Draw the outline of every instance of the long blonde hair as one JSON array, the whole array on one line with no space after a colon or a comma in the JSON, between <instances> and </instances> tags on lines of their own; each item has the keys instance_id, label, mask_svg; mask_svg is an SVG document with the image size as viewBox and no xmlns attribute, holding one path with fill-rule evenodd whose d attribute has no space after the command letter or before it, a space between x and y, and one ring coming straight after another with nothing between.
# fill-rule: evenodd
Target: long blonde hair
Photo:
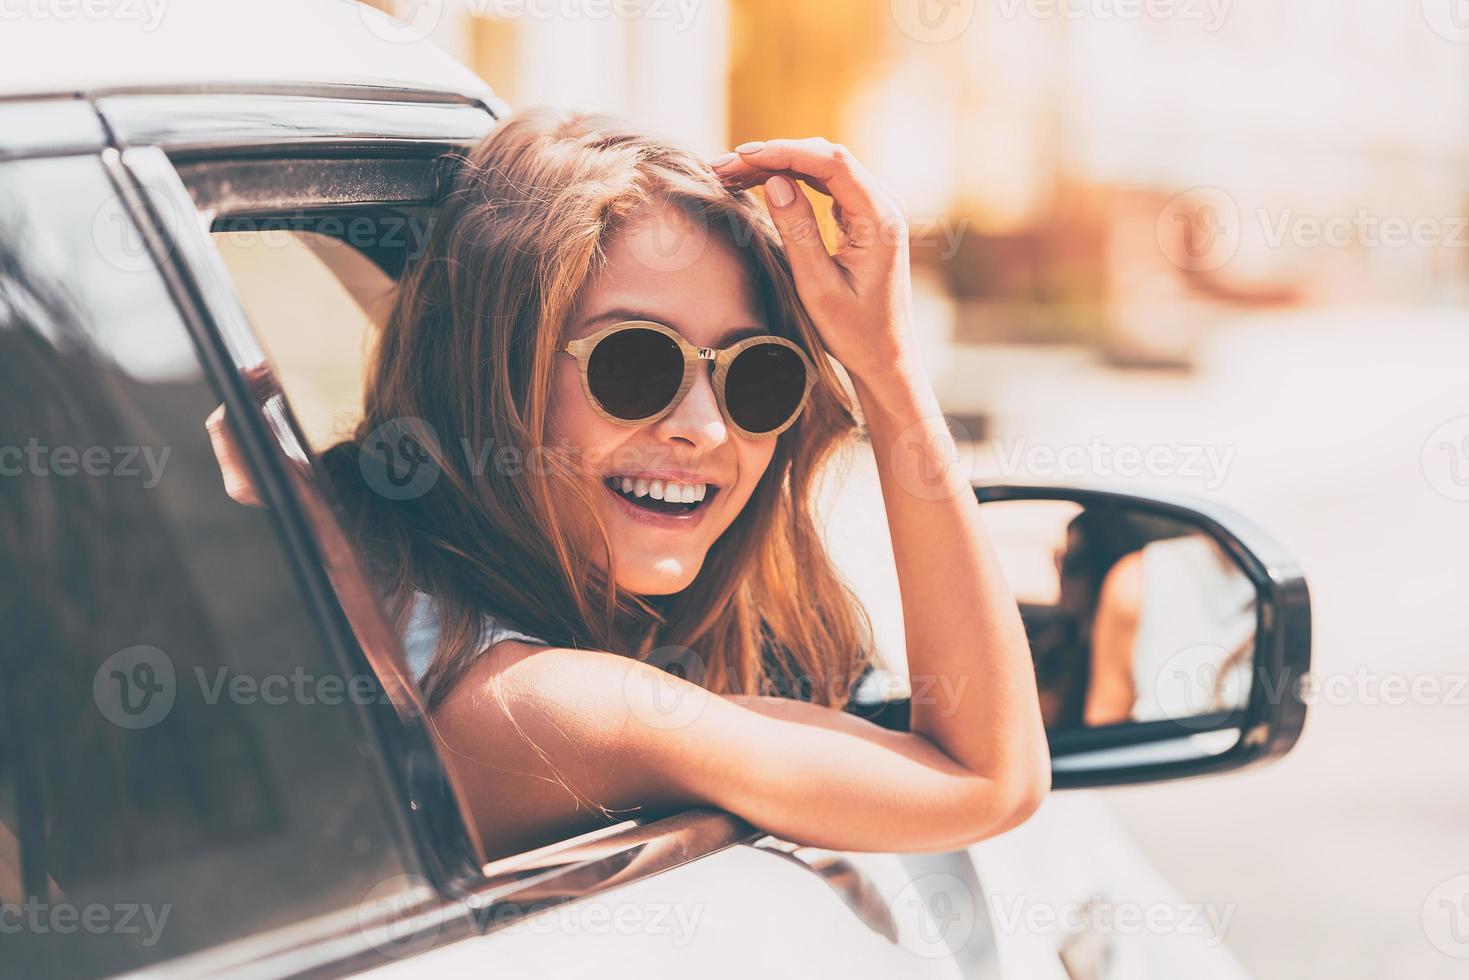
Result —
<instances>
[{"instance_id":1,"label":"long blonde hair","mask_svg":"<svg viewBox=\"0 0 1469 980\"><path fill-rule=\"evenodd\" d=\"M856 429L851 405L800 302L777 232L751 194L727 190L695 153L607 116L541 108L516 113L464 157L430 233L426 250L407 269L372 359L362 422L352 438L323 457L402 627L415 588L436 598L442 632L423 686L431 706L441 700L475 657L486 612L551 642L639 657L674 646L693 651L702 684L719 693L792 693L823 704L842 705L870 655L871 624L825 554L812 513L813 490L824 465ZM610 556L590 481L545 443L554 351L582 288L605 264L607 247L629 219L649 208L673 209L732 247L750 273L768 325L812 353L821 377L800 420L779 436L773 459L745 508L714 545L693 584L674 596L630 595L609 581ZM372 490L364 478L381 450L371 437L385 429L419 435L415 448L439 474L427 492L398 500ZM602 541L602 562L577 542ZM482 465L486 460L534 460L538 465Z\"/></svg>"}]
</instances>

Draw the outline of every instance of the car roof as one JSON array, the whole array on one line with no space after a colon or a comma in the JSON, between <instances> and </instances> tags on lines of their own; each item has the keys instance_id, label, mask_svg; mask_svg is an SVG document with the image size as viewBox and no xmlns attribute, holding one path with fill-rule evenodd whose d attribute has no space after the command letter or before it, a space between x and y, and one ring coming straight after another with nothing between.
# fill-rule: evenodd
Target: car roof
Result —
<instances>
[{"instance_id":1,"label":"car roof","mask_svg":"<svg viewBox=\"0 0 1469 980\"><path fill-rule=\"evenodd\" d=\"M354 0L250 0L246 3L225 3L218 0L131 0L107 4L27 5L23 17L6 18L0 26L0 97L82 94L120 90L242 91L309 89L313 86L362 86L445 94L493 105L497 102L488 85L462 64L380 12ZM110 17L86 17L89 8L110 10Z\"/></svg>"}]
</instances>

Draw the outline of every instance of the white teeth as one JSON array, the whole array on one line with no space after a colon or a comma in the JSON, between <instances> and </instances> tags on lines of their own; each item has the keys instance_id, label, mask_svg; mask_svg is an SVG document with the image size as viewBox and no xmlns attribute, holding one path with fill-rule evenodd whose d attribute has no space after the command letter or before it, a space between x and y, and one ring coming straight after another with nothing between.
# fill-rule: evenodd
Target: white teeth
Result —
<instances>
[{"instance_id":1,"label":"white teeth","mask_svg":"<svg viewBox=\"0 0 1469 980\"><path fill-rule=\"evenodd\" d=\"M681 484L665 480L614 476L607 479L610 487L625 494L640 497L648 496L665 502L690 504L704 501L708 494L710 485L704 483L692 484Z\"/></svg>"}]
</instances>

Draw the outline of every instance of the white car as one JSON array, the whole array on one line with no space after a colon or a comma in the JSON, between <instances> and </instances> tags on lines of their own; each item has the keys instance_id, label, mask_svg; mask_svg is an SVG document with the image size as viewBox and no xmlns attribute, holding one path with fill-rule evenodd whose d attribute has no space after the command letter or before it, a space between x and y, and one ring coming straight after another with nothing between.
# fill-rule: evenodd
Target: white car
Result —
<instances>
[{"instance_id":1,"label":"white car","mask_svg":"<svg viewBox=\"0 0 1469 980\"><path fill-rule=\"evenodd\" d=\"M1311 607L1296 563L1246 521L1203 504L1066 488L977 486L1022 601L1048 711L1057 791L1023 827L961 852L922 855L838 854L791 846L723 812L695 811L652 822L635 821L487 865L450 772L438 757L398 643L356 561L315 461L381 295L412 257L459 151L490 132L507 109L471 72L427 46L390 44L391 24L350 3L172 1L156 31L133 31L126 22L29 16L0 26L0 475L0 636L0 976L193 976L562 977L763 976L1043 978L1223 978L1243 975L1223 943L1231 909L1186 903L1154 872L1094 797L1070 789L1205 775L1274 759L1292 747L1306 714L1293 682L1308 669ZM1166 609L1147 591L1134 649L1102 655L1088 639L1107 571L1126 565L1172 589ZM226 496L203 423L223 403L267 508L243 508ZM1088 670L1116 669L1134 680L1139 700L1104 719L1089 699ZM882 724L905 725L907 683L878 675L856 709Z\"/></svg>"}]
</instances>

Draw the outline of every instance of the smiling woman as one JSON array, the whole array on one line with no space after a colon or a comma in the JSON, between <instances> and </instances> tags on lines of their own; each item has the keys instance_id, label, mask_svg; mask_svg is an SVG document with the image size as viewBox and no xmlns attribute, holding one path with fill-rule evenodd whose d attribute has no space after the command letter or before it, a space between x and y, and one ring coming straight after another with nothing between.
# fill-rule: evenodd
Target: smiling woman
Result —
<instances>
[{"instance_id":1,"label":"smiling woman","mask_svg":"<svg viewBox=\"0 0 1469 980\"><path fill-rule=\"evenodd\" d=\"M466 156L422 254L406 271L372 360L360 425L322 458L391 607L490 856L512 853L592 827L611 815L713 804L793 841L862 851L942 850L1000 832L1026 818L1048 787L1049 766L1026 639L962 476L944 471L953 449L914 349L901 207L846 151L823 140L771 141L710 162L607 117L534 109L515 115ZM876 451L902 588L912 671L981 682L952 684L953 703L913 707L912 732L889 732L841 710L871 661L867 616L826 556L812 511L813 488L828 459L856 434L855 408L830 359L847 369ZM796 178L837 199L844 242L835 257L827 252ZM745 189L768 181L765 208Z\"/></svg>"}]
</instances>

